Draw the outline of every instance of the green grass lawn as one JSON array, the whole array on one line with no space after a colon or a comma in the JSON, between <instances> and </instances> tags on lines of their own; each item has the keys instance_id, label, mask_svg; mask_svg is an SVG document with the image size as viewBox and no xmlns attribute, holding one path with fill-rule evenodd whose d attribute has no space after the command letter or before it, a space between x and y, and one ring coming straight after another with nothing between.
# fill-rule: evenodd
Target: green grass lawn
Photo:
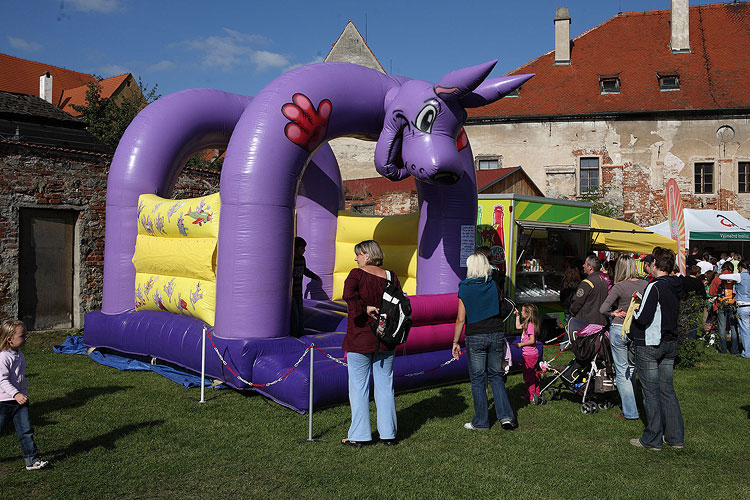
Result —
<instances>
[{"instance_id":1,"label":"green grass lawn","mask_svg":"<svg viewBox=\"0 0 750 500\"><path fill-rule=\"evenodd\" d=\"M32 333L24 350L27 359L32 418L38 446L52 466L42 471L26 472L12 424L0 436L0 490L3 499L40 498L149 498L573 498L750 498L750 360L712 354L697 368L676 371L675 385L685 419L686 449L664 448L660 453L632 447L627 440L641 435L642 423L614 418L619 408L582 416L578 404L564 399L534 408L519 401L524 386L520 374L509 376L507 386L521 427L514 432L503 431L496 423L489 432L469 432L461 426L474 415L469 382L396 396L401 443L394 448L378 444L358 450L339 445L349 426L349 409L346 405L315 412L314 433L321 441L313 443L299 442L307 437L308 415L299 415L260 396L228 390L207 390L208 403L198 404L200 389L187 390L151 372L122 372L97 364L86 357L54 354L51 347L65 340L62 333Z\"/></svg>"}]
</instances>

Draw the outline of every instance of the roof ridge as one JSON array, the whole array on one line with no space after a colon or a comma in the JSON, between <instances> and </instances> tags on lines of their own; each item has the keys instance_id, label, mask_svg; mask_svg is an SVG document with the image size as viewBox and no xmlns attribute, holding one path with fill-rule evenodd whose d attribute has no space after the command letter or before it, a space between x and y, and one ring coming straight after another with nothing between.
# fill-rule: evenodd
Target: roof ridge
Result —
<instances>
[{"instance_id":1,"label":"roof ridge","mask_svg":"<svg viewBox=\"0 0 750 500\"><path fill-rule=\"evenodd\" d=\"M8 57L16 60L25 62L29 62L42 65L61 70L86 76L93 78L93 75L91 74L69 69L44 62L21 58L8 54L4 53L0 53L0 55Z\"/></svg>"}]
</instances>

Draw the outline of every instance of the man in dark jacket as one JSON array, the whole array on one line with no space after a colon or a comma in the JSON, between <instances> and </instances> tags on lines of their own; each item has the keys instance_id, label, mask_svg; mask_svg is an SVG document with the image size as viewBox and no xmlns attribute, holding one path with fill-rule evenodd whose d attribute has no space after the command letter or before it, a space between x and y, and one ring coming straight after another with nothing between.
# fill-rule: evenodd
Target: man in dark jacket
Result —
<instances>
[{"instance_id":1,"label":"man in dark jacket","mask_svg":"<svg viewBox=\"0 0 750 500\"><path fill-rule=\"evenodd\" d=\"M683 293L682 280L677 276L670 276L675 264L674 254L669 251L658 256L651 267L654 278L645 289L641 306L634 313L630 331L630 336L634 346L637 372L641 383L644 399L643 403L646 414L646 426L640 438L631 439L630 444L652 450L660 450L663 441L674 448L684 448L684 424L680 408L673 386L672 378L674 363L677 353L678 318L680 299Z\"/></svg>"},{"instance_id":2,"label":"man in dark jacket","mask_svg":"<svg viewBox=\"0 0 750 500\"><path fill-rule=\"evenodd\" d=\"M600 260L594 255L591 255L584 260L583 268L587 276L580 284L571 302L570 308L570 312L576 320L588 324L595 324L606 326L607 322L606 316L599 312L600 307L605 300L608 294L608 284L600 274L601 264Z\"/></svg>"}]
</instances>

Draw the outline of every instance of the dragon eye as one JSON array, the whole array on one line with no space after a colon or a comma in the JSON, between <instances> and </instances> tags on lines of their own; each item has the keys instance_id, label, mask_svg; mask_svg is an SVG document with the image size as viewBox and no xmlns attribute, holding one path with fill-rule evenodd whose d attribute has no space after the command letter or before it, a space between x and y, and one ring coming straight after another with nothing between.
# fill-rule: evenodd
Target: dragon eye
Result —
<instances>
[{"instance_id":1,"label":"dragon eye","mask_svg":"<svg viewBox=\"0 0 750 500\"><path fill-rule=\"evenodd\" d=\"M437 115L437 110L435 106L431 104L427 104L418 114L415 122L415 126L421 131L425 133L430 134Z\"/></svg>"}]
</instances>

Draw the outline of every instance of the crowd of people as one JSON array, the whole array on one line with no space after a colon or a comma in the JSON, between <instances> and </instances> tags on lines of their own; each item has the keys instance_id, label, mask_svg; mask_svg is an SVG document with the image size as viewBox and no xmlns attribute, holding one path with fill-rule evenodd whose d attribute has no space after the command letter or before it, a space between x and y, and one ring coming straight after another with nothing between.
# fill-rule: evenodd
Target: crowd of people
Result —
<instances>
[{"instance_id":1,"label":"crowd of people","mask_svg":"<svg viewBox=\"0 0 750 500\"><path fill-rule=\"evenodd\" d=\"M621 400L622 418L630 420L640 419L637 401L636 379L641 388L645 427L640 437L630 440L631 445L658 451L664 444L676 448L684 448L684 424L672 377L680 337L697 338L698 328L678 324L681 305L685 300L695 300L705 319L718 325L721 352L727 352L726 327L732 332L730 352L739 353L739 343L743 345L742 357L750 357L750 306L750 276L748 264L736 253L724 254L715 263L709 254L693 250L688 261L688 275L680 277L674 252L659 247L641 259L623 254L613 261L603 261L593 254L586 257L581 266L569 266L564 275L561 300L570 332L589 324L598 324L608 328L617 389ZM511 363L507 342L516 334L506 331L507 319L515 313L515 327L522 332L516 347L522 348L525 397L531 404L540 404L536 335L540 332L539 313L534 304L525 304L518 310L504 296L505 277L490 262L490 249L482 247L467 258L467 277L458 285L458 311L451 354L457 359L461 356L460 337L464 334L475 416L463 426L468 430L481 431L490 429L487 386L491 387L497 420L503 429L514 430L518 424L505 387L507 373ZM374 442L369 419L369 376L373 375L379 439L388 445L396 444L397 421L393 388L393 363L395 348L377 344L373 329L386 279L382 264L384 256L378 243L370 239L355 246L356 267L346 279L344 290L349 316L343 348L348 354L349 390L352 418L350 429L341 444L358 447Z\"/></svg>"}]
</instances>

